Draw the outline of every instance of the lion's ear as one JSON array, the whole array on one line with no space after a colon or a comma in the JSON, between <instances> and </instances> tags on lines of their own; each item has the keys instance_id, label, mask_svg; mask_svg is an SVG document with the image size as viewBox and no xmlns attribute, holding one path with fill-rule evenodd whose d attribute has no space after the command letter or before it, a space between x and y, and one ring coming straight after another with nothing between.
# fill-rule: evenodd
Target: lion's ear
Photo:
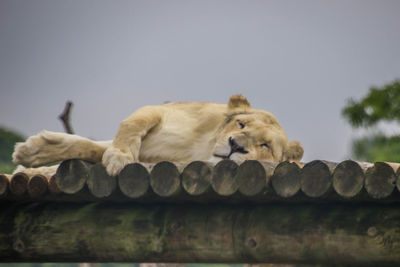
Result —
<instances>
[{"instance_id":1,"label":"lion's ear","mask_svg":"<svg viewBox=\"0 0 400 267\"><path fill-rule=\"evenodd\" d=\"M229 99L228 106L229 109L245 109L250 108L250 104L246 98L242 95L238 94L239 95L234 95Z\"/></svg>"},{"instance_id":2,"label":"lion's ear","mask_svg":"<svg viewBox=\"0 0 400 267\"><path fill-rule=\"evenodd\" d=\"M303 156L304 152L304 150L302 146L299 142L295 141L293 141L288 143L288 147L284 154L285 158L285 160L292 161L300 161Z\"/></svg>"}]
</instances>

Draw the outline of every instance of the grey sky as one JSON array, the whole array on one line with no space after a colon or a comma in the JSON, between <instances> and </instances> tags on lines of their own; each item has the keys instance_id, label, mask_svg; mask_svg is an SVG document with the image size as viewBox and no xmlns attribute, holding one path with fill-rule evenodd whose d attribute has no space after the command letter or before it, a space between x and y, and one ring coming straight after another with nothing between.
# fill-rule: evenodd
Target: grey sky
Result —
<instances>
[{"instance_id":1,"label":"grey sky","mask_svg":"<svg viewBox=\"0 0 400 267\"><path fill-rule=\"evenodd\" d=\"M120 121L142 105L159 104L165 101L203 101L226 102L231 94L240 93L246 96L254 107L268 110L276 115L291 139L299 140L305 147L305 160L322 159L339 161L348 157L352 131L339 113L349 97L362 97L372 85L381 85L400 77L400 1L379 0L311 1L202 1L81 1L42 1L0 0L0 124L19 131L28 136L44 129L64 131L57 117L68 99L75 103L72 115L73 128L78 134L97 139L113 139Z\"/></svg>"}]
</instances>

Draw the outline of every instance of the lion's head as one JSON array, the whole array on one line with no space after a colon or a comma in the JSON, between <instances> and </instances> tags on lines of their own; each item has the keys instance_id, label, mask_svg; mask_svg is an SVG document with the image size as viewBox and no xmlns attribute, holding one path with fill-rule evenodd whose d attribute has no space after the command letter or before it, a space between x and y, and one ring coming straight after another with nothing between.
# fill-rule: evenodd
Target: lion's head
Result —
<instances>
[{"instance_id":1,"label":"lion's head","mask_svg":"<svg viewBox=\"0 0 400 267\"><path fill-rule=\"evenodd\" d=\"M275 117L271 113L261 110L252 109L247 99L240 95L235 95L230 98L226 115L226 120L221 131L216 143L213 154L217 158L237 160L257 160L274 162L289 161L300 161L303 155L303 147L297 142L288 142L287 136Z\"/></svg>"}]
</instances>

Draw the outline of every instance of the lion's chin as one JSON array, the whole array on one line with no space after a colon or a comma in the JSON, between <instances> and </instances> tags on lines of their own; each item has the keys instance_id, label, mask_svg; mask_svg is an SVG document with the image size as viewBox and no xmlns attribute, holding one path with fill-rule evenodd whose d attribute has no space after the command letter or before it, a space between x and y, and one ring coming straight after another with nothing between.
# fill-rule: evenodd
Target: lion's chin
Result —
<instances>
[{"instance_id":1,"label":"lion's chin","mask_svg":"<svg viewBox=\"0 0 400 267\"><path fill-rule=\"evenodd\" d=\"M245 155L247 154L237 153L233 153L229 158L229 159L234 161L240 163L248 159Z\"/></svg>"},{"instance_id":2,"label":"lion's chin","mask_svg":"<svg viewBox=\"0 0 400 267\"><path fill-rule=\"evenodd\" d=\"M222 160L227 160L229 159L238 162L242 162L246 160L246 157L241 153L231 153L233 154L223 155L217 154L213 154L212 160L210 161L217 162L218 162Z\"/></svg>"}]
</instances>

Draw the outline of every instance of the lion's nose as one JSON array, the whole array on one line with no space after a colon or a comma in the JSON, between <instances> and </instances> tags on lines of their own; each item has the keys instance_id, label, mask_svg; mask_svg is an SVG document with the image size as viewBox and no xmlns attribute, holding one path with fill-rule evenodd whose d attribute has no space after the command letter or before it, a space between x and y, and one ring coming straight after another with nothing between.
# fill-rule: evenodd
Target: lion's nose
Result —
<instances>
[{"instance_id":1,"label":"lion's nose","mask_svg":"<svg viewBox=\"0 0 400 267\"><path fill-rule=\"evenodd\" d=\"M234 138L230 137L229 138L229 143L231 147L231 153L233 153L237 152L245 154L249 152L245 150L243 146L240 146Z\"/></svg>"}]
</instances>

